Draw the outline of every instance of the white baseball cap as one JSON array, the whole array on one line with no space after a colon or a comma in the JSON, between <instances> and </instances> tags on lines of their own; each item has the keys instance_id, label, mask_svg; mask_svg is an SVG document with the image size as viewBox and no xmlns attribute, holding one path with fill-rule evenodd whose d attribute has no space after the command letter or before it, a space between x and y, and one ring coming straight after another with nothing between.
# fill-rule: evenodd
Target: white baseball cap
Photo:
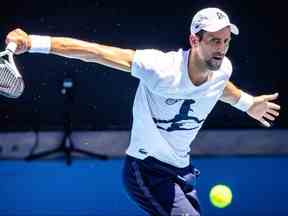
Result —
<instances>
[{"instance_id":1,"label":"white baseball cap","mask_svg":"<svg viewBox=\"0 0 288 216\"><path fill-rule=\"evenodd\" d=\"M215 32L225 27L230 26L232 34L238 35L239 34L239 30L237 26L231 23L230 22L228 15L223 11L217 8L206 8L201 10L196 13L192 20L191 26L190 28L191 34L195 34L199 32L200 30L204 30L210 32Z\"/></svg>"}]
</instances>

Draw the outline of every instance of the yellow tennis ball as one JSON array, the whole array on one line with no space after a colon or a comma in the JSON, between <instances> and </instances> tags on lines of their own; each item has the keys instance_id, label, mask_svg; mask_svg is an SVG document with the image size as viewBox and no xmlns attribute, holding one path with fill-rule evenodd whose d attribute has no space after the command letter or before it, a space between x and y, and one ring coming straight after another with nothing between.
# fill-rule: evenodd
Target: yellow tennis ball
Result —
<instances>
[{"instance_id":1,"label":"yellow tennis ball","mask_svg":"<svg viewBox=\"0 0 288 216\"><path fill-rule=\"evenodd\" d=\"M224 208L228 206L231 203L232 199L232 192L230 188L228 186L219 184L214 186L213 186L210 191L209 196L211 203L216 207L220 208Z\"/></svg>"}]
</instances>

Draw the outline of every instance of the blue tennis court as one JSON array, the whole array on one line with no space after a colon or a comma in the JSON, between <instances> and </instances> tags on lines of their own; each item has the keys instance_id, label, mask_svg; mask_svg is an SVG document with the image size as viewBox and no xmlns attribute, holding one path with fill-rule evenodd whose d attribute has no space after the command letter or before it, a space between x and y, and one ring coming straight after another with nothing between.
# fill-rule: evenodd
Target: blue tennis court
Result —
<instances>
[{"instance_id":1,"label":"blue tennis court","mask_svg":"<svg viewBox=\"0 0 288 216\"><path fill-rule=\"evenodd\" d=\"M147 215L129 199L122 186L121 175L122 159L115 159L106 161L88 160L74 160L71 166L67 166L62 160L45 160L29 162L13 160L9 161L1 160L0 165L0 216L60 216L64 215L75 216L86 216L90 215L101 216L113 215L130 216L142 216ZM223 216L258 215L267 216L273 215L284 216L288 214L288 208L286 204L286 198L288 194L287 183L288 179L287 170L288 157L202 157L193 159L195 165L202 171L198 184L199 196L202 203L203 215L208 216ZM233 200L231 205L224 209L217 209L210 204L208 196L209 189L216 183L223 183L229 185L233 192Z\"/></svg>"}]
</instances>

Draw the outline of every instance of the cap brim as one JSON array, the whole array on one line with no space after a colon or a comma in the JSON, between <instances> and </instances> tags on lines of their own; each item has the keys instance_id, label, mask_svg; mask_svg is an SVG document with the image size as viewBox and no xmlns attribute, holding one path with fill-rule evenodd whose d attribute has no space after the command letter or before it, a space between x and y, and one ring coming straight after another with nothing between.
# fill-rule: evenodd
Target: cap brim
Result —
<instances>
[{"instance_id":1,"label":"cap brim","mask_svg":"<svg viewBox=\"0 0 288 216\"><path fill-rule=\"evenodd\" d=\"M218 25L211 25L204 28L202 29L209 32L215 32L220 30L228 26L229 26L229 25L225 24L221 25L222 24ZM230 23L230 25L231 32L236 35L238 35L239 34L239 30L237 26L234 24Z\"/></svg>"},{"instance_id":2,"label":"cap brim","mask_svg":"<svg viewBox=\"0 0 288 216\"><path fill-rule=\"evenodd\" d=\"M231 32L236 35L240 34L239 33L239 30L237 26L234 24L230 24Z\"/></svg>"}]
</instances>

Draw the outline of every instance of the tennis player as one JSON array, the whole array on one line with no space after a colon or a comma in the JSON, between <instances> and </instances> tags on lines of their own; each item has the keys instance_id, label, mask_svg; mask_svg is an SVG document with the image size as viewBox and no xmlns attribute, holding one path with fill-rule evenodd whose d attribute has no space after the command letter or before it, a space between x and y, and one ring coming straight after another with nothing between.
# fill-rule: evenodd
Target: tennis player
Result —
<instances>
[{"instance_id":1,"label":"tennis player","mask_svg":"<svg viewBox=\"0 0 288 216\"><path fill-rule=\"evenodd\" d=\"M196 183L199 171L191 165L189 154L190 145L218 100L225 102L246 113L268 128L279 114L280 106L273 102L278 97L278 93L269 95L253 96L241 90L229 81L232 71L232 64L226 56L231 39L231 33L236 35L240 32L237 27L231 23L226 13L217 8L206 8L196 13L192 20L190 28L191 32L189 40L192 49L167 52L153 49L137 50L123 49L92 43L70 38L33 35L29 35L20 29L14 30L7 35L6 42L12 41L18 43L17 53L48 53L97 63L123 71L129 72L140 81L135 98L133 109L133 123L130 144L128 148L123 171L124 184L130 197L143 209L152 216L178 215L193 216L200 215L200 206L196 192Z\"/></svg>"}]
</instances>

